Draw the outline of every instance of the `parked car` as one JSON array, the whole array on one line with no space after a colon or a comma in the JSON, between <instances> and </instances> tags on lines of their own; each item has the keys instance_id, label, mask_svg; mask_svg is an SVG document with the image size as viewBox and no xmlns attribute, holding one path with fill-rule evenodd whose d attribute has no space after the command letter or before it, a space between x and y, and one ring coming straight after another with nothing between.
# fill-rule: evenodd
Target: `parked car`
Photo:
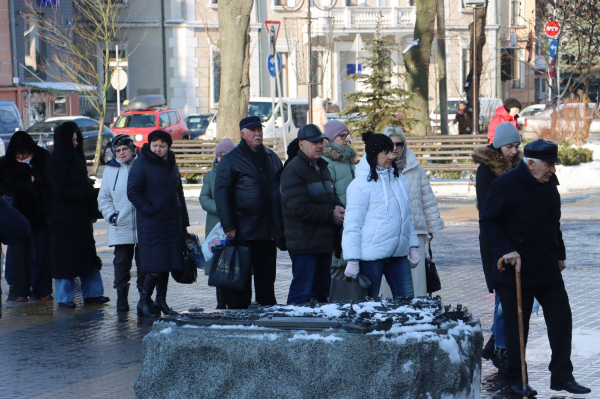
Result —
<instances>
[{"instance_id":1,"label":"parked car","mask_svg":"<svg viewBox=\"0 0 600 399\"><path fill-rule=\"evenodd\" d=\"M139 150L145 142L147 143L149 133L155 130L163 130L170 134L174 140L185 140L190 139L190 132L178 109L168 107L164 107L165 101L161 96L138 96L129 102L127 111L123 112L112 126L113 131L117 134L129 134L133 139Z\"/></svg>"},{"instance_id":2,"label":"parked car","mask_svg":"<svg viewBox=\"0 0 600 399\"><path fill-rule=\"evenodd\" d=\"M502 100L497 98L486 98L482 97L478 100L480 105L479 110L480 126L486 129L495 113L496 109L503 104ZM458 135L458 126L451 123L455 120L457 110L460 102L462 101L467 102L466 98L448 98L448 112L449 134ZM437 130L439 134L441 120L440 109L440 103L438 103L435 109L430 114L430 122L434 132Z\"/></svg>"},{"instance_id":3,"label":"parked car","mask_svg":"<svg viewBox=\"0 0 600 399\"><path fill-rule=\"evenodd\" d=\"M11 101L0 101L0 140L4 141L5 146L7 147L13 134L17 131L23 129L23 124L21 116L17 107L15 103Z\"/></svg>"},{"instance_id":4,"label":"parked car","mask_svg":"<svg viewBox=\"0 0 600 399\"><path fill-rule=\"evenodd\" d=\"M276 115L273 119L272 99L265 97L250 98L248 110L248 116L259 116L263 122L264 138L282 138L285 131L286 143L289 143L296 138L299 128L307 123L308 99L304 98L282 98L283 110L283 117L281 114L279 102L275 103ZM206 133L201 137L205 140L215 140L217 133L217 113L216 113L206 130Z\"/></svg>"},{"instance_id":5,"label":"parked car","mask_svg":"<svg viewBox=\"0 0 600 399\"><path fill-rule=\"evenodd\" d=\"M213 118L215 114L195 114L189 116L184 120L189 130L191 139L198 139L206 133L206 129Z\"/></svg>"},{"instance_id":6,"label":"parked car","mask_svg":"<svg viewBox=\"0 0 600 399\"><path fill-rule=\"evenodd\" d=\"M519 129L521 132L523 128L524 118L530 117L538 114L546 109L546 104L536 104L527 107L522 110L519 114L519 118L517 118L517 122L519 127Z\"/></svg>"},{"instance_id":7,"label":"parked car","mask_svg":"<svg viewBox=\"0 0 600 399\"><path fill-rule=\"evenodd\" d=\"M600 111L596 103L588 103L587 121L584 117L584 103L570 103L557 105L557 128L560 130L578 130L583 128L587 122L590 124L590 133L596 133L600 132ZM532 116L520 118L522 124L522 128L521 132L526 139L535 139L543 130L551 129L552 125L552 116L554 111L551 107Z\"/></svg>"},{"instance_id":8,"label":"parked car","mask_svg":"<svg viewBox=\"0 0 600 399\"><path fill-rule=\"evenodd\" d=\"M68 116L64 117L53 117L37 123L31 126L27 131L41 147L45 148L49 151L53 151L54 139L54 130L61 124L67 121L72 121L76 123L81 130L84 140L84 156L89 160L94 158L95 154L100 125L100 121L84 116ZM113 156L111 146L111 140L115 137L115 133L109 128L105 126L102 135L102 150L100 160L102 164L106 164Z\"/></svg>"}]
</instances>

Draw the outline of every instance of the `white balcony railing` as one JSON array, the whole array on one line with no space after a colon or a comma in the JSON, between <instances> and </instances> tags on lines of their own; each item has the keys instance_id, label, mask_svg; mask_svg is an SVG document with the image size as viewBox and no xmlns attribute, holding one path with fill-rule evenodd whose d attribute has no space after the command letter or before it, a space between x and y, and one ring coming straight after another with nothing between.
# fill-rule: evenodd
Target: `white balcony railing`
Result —
<instances>
[{"instance_id":1,"label":"white balcony railing","mask_svg":"<svg viewBox=\"0 0 600 399\"><path fill-rule=\"evenodd\" d=\"M416 19L415 7L344 7L342 8L334 8L331 12L334 19L334 29L341 29L364 28L375 28L381 14L383 28L394 28L413 27Z\"/></svg>"}]
</instances>

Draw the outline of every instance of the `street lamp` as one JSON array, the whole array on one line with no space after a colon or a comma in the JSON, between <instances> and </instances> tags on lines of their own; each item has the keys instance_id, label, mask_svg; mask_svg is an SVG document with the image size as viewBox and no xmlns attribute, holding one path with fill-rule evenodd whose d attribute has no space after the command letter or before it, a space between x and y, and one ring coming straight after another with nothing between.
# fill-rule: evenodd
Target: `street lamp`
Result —
<instances>
[{"instance_id":1,"label":"street lamp","mask_svg":"<svg viewBox=\"0 0 600 399\"><path fill-rule=\"evenodd\" d=\"M473 10L473 61L472 59L473 67L472 79L473 95L473 134L478 134L479 104L479 100L477 90L478 79L477 78L477 41L476 18L476 9L485 6L485 0L464 0L465 6L472 6Z\"/></svg>"}]
</instances>

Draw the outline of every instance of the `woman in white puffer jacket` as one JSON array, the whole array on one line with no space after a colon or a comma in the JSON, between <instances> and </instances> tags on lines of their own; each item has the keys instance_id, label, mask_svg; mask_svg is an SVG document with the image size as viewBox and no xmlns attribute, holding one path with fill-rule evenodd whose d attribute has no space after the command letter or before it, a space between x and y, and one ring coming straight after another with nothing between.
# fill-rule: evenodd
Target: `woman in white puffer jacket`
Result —
<instances>
[{"instance_id":1,"label":"woman in white puffer jacket","mask_svg":"<svg viewBox=\"0 0 600 399\"><path fill-rule=\"evenodd\" d=\"M388 126L382 132L394 142L394 158L399 169L407 182L410 203L415 229L418 236L420 245L419 250L420 262L412 271L413 286L415 296L427 296L426 272L425 263L427 243L433 235L444 227L444 222L441 217L436 199L425 171L419 162L415 154L407 146L404 132L397 126ZM385 281L381 289L381 296L391 297L391 292Z\"/></svg>"},{"instance_id":2,"label":"woman in white puffer jacket","mask_svg":"<svg viewBox=\"0 0 600 399\"><path fill-rule=\"evenodd\" d=\"M345 273L349 277L355 278L360 273L372 281L368 296L373 297L378 296L383 274L390 285L393 297L414 296L411 272L411 268L419 263L418 247L419 243L414 227L409 203L408 190L405 180L399 172L393 159L393 144L391 139L384 134L363 133L363 140L366 146L366 154L360 161L355 171L356 176L348 188L342 243L343 253L348 262Z\"/></svg>"}]
</instances>

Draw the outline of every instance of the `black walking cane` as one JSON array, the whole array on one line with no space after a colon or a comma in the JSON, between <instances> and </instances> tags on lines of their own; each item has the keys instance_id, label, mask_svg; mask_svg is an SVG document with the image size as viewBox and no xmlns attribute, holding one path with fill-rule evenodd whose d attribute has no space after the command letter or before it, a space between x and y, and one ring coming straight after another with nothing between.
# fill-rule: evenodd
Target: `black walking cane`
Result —
<instances>
[{"instance_id":1,"label":"black walking cane","mask_svg":"<svg viewBox=\"0 0 600 399\"><path fill-rule=\"evenodd\" d=\"M523 388L523 399L528 399L527 388L526 362L525 357L525 342L524 329L523 312L522 301L521 278L521 273L517 271L515 266L517 299L518 315L520 349L521 365L522 378ZM498 269L501 273L505 270L504 263L505 262L502 256L498 261Z\"/></svg>"}]
</instances>

